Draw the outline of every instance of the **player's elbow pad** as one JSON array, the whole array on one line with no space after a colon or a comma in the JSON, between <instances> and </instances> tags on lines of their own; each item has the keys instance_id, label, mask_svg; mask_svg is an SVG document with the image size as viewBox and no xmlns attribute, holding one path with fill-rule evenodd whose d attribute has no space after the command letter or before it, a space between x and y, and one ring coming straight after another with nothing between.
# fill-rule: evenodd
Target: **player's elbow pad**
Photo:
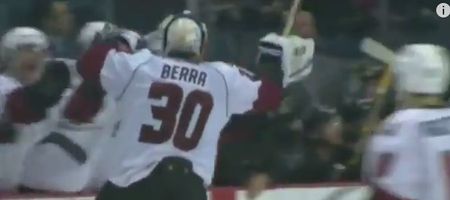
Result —
<instances>
[{"instance_id":1,"label":"player's elbow pad","mask_svg":"<svg viewBox=\"0 0 450 200\"><path fill-rule=\"evenodd\" d=\"M100 79L100 74L109 51L115 48L115 47L116 46L107 44L108 45L101 44L99 45L95 45L92 47L82 55L80 59L77 63L77 68L78 72L84 80L91 81L99 81Z\"/></svg>"},{"instance_id":2,"label":"player's elbow pad","mask_svg":"<svg viewBox=\"0 0 450 200\"><path fill-rule=\"evenodd\" d=\"M72 121L80 123L87 123L91 122L99 112L103 104L103 99L105 95L104 91L101 87L99 82L92 82L84 81L75 92L72 96L64 111L64 116Z\"/></svg>"}]
</instances>

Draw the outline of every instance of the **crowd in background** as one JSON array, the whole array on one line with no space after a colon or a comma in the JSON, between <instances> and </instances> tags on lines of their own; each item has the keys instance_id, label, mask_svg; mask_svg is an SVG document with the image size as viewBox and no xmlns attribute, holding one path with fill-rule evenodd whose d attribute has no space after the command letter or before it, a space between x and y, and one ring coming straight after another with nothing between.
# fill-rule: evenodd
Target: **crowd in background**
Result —
<instances>
[{"instance_id":1,"label":"crowd in background","mask_svg":"<svg viewBox=\"0 0 450 200\"><path fill-rule=\"evenodd\" d=\"M298 14L294 32L303 36L315 38L316 46L313 72L307 79L288 88L282 106L278 112L262 115L235 116L224 130L219 151L214 186L237 186L255 182L283 184L340 181L359 181L359 162L352 162L358 155L355 151L367 113L370 109L379 75L383 69L383 65L360 54L359 43L362 38L369 36L376 38L394 49L408 42L428 42L450 47L450 19L439 19L434 13L438 0L410 0L406 3L401 0L338 0L304 0L301 8L305 11ZM76 45L76 37L81 26L86 22L102 20L132 29L145 34L155 29L160 21L168 14L180 12L185 9L192 10L195 15L208 24L209 31L207 59L235 63L252 70L257 50L258 39L268 32L278 32L283 28L285 12L289 9L291 1L287 0L101 0L94 1L84 0L0 0L0 31L4 32L15 26L31 26L39 28L49 36L51 43L51 52L54 57L77 58L80 52ZM392 111L392 107L387 104L383 116Z\"/></svg>"}]
</instances>

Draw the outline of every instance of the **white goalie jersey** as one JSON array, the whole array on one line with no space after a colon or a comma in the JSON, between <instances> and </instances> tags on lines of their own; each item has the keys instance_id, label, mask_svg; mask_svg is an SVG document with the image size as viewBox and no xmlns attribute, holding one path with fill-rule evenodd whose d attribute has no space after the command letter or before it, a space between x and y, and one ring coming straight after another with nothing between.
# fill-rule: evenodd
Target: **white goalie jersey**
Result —
<instances>
[{"instance_id":1,"label":"white goalie jersey","mask_svg":"<svg viewBox=\"0 0 450 200\"><path fill-rule=\"evenodd\" d=\"M107 92L118 101L118 109L121 114L119 127L116 138L126 149L125 159L120 165L120 169L111 181L117 185L126 186L147 176L161 159L168 156L179 156L190 160L193 164L194 171L202 177L206 184L210 184L213 174L218 140L221 130L232 114L243 113L253 108L253 104L258 97L258 90L262 81L253 81L236 67L220 62L197 64L179 60L154 56L146 49L132 55L111 50L106 58L101 74L102 85Z\"/></svg>"},{"instance_id":2,"label":"white goalie jersey","mask_svg":"<svg viewBox=\"0 0 450 200\"><path fill-rule=\"evenodd\" d=\"M390 199L397 200L407 199L412 200L445 200L450 198L450 109L409 109L396 112L385 121L382 127L377 134L373 136L370 142L365 156L364 173L370 184L376 188L374 200Z\"/></svg>"}]
</instances>

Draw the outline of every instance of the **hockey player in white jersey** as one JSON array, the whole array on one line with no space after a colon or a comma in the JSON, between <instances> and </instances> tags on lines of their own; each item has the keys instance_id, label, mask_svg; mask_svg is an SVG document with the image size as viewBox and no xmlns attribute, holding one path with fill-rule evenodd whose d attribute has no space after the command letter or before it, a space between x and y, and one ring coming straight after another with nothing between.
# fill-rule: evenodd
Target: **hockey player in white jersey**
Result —
<instances>
[{"instance_id":1,"label":"hockey player in white jersey","mask_svg":"<svg viewBox=\"0 0 450 200\"><path fill-rule=\"evenodd\" d=\"M284 69L292 67L293 62L285 62L283 58L288 52L295 56L292 48L301 48L302 46L291 46L288 38L274 35L263 40L264 52L259 56L259 60L265 63L260 65L261 81L254 80L244 71L235 66L220 62L203 62L202 57L207 37L206 26L186 15L176 15L164 28L163 50L166 57L155 56L149 50L141 50L134 54L122 52L124 45L118 37L104 37L103 41L92 48L83 56L80 62L81 66L90 68L80 70L84 80L98 80L102 88L117 101L120 115L120 123L116 137L126 148L126 159L121 163L120 168L98 194L97 199L187 199L206 199L206 188L211 182L214 169L218 138L222 129L232 114L241 114L253 110L264 112L278 107L281 99L282 80L293 80L299 73L294 74L282 73L282 64Z\"/></svg>"},{"instance_id":2,"label":"hockey player in white jersey","mask_svg":"<svg viewBox=\"0 0 450 200\"><path fill-rule=\"evenodd\" d=\"M14 89L24 84L26 85L38 81L42 73L43 67L42 65L43 61L47 56L47 52L49 45L48 41L44 33L36 29L28 27L19 27L12 29L3 35L1 43L1 50L0 54L1 58L0 73L1 71L0 80L0 116L3 112L3 105L5 102L5 96Z\"/></svg>"},{"instance_id":3,"label":"hockey player in white jersey","mask_svg":"<svg viewBox=\"0 0 450 200\"><path fill-rule=\"evenodd\" d=\"M22 144L18 145L6 144L6 142L12 142L12 136L14 129L4 116L5 105L7 100L7 96L15 89L24 85L32 83L40 78L43 66L41 65L46 56L46 52L48 47L48 42L46 36L39 30L27 27L19 27L11 30L4 34L1 42L1 46L0 85L0 119L2 122L2 134L8 134L8 141L3 141L4 143L0 145L0 175L0 190L14 188L17 184L20 177L20 169L16 169L20 166L28 146L30 146L30 143Z\"/></svg>"},{"instance_id":4,"label":"hockey player in white jersey","mask_svg":"<svg viewBox=\"0 0 450 200\"><path fill-rule=\"evenodd\" d=\"M450 80L450 62L447 51L441 47L429 44L414 44L405 46L398 54L394 66L399 96L399 110L389 116L369 142L364 165L364 174L374 189L373 200L446 200L450 198L450 118L450 109L444 99L444 94L448 91Z\"/></svg>"},{"instance_id":5,"label":"hockey player in white jersey","mask_svg":"<svg viewBox=\"0 0 450 200\"><path fill-rule=\"evenodd\" d=\"M100 165L111 164L117 154L108 155L114 151L107 144L112 134L116 117L114 100L105 95L101 88L96 87L97 82L86 80L78 83L77 70L73 67L77 64L66 59L52 59L65 61L72 73L72 86L67 91L55 109L58 116L54 124L48 127L47 135L35 145L25 161L25 168L21 184L26 187L33 190L75 192L86 190L92 191L97 190L106 182L109 171L102 169ZM81 49L87 50L98 33L108 26L115 26L106 22L89 22L81 29L78 41ZM131 46L135 48L139 35L131 31L126 31L122 35ZM59 165L54 165L54 161L58 161Z\"/></svg>"},{"instance_id":6,"label":"hockey player in white jersey","mask_svg":"<svg viewBox=\"0 0 450 200\"><path fill-rule=\"evenodd\" d=\"M10 30L2 37L1 46L2 73L0 76L0 121L2 121L0 129L0 134L8 134L9 139L6 143L0 144L0 189L14 189L19 182L23 167L23 162L26 155L30 148L41 136L43 124L36 124L32 126L24 126L24 124L32 123L38 118L46 115L46 107L55 104L58 97L61 93L60 85L56 85L48 84L54 81L65 77L64 70L58 69L58 63L50 65L46 65L44 61L48 56L48 50L49 44L45 35L40 31L36 29L28 27L18 27ZM24 109L23 104L28 104L30 109ZM60 83L65 87L64 80ZM25 134L29 132L37 133L35 134ZM16 122L21 124L13 126Z\"/></svg>"}]
</instances>

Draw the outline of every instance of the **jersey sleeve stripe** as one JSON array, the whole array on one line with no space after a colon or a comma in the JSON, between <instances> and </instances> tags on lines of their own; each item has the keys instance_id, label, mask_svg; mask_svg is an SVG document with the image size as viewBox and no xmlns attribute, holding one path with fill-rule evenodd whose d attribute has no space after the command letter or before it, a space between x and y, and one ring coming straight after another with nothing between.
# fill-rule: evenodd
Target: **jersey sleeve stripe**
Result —
<instances>
[{"instance_id":1,"label":"jersey sleeve stripe","mask_svg":"<svg viewBox=\"0 0 450 200\"><path fill-rule=\"evenodd\" d=\"M88 52L84 54L78 63L78 70L83 79L86 80L96 81L100 80L100 73L103 67L106 58L110 50L114 49L114 46L108 45L99 45L92 48L88 51Z\"/></svg>"},{"instance_id":2,"label":"jersey sleeve stripe","mask_svg":"<svg viewBox=\"0 0 450 200\"><path fill-rule=\"evenodd\" d=\"M122 90L118 97L117 96L116 100L120 100L124 95L131 84L135 76L141 67L148 63L148 62L148 61L141 64L133 70L131 77L130 77L125 86Z\"/></svg>"},{"instance_id":3,"label":"jersey sleeve stripe","mask_svg":"<svg viewBox=\"0 0 450 200\"><path fill-rule=\"evenodd\" d=\"M250 112L264 112L273 111L277 109L280 105L282 100L282 91L281 87L276 84L272 81L266 76L262 76L261 81L261 85L258 91L258 95L257 99L253 104L253 108Z\"/></svg>"},{"instance_id":4,"label":"jersey sleeve stripe","mask_svg":"<svg viewBox=\"0 0 450 200\"><path fill-rule=\"evenodd\" d=\"M215 68L211 68L215 71L220 75L225 85L226 97L226 116L229 116L229 87L227 82L225 78L225 75L217 69Z\"/></svg>"},{"instance_id":5,"label":"jersey sleeve stripe","mask_svg":"<svg viewBox=\"0 0 450 200\"><path fill-rule=\"evenodd\" d=\"M88 157L86 152L82 147L71 140L66 136L59 133L53 132L52 133L40 141L40 144L53 144L57 146L67 153L68 157L69 156L79 164L81 165L85 163L87 161Z\"/></svg>"},{"instance_id":6,"label":"jersey sleeve stripe","mask_svg":"<svg viewBox=\"0 0 450 200\"><path fill-rule=\"evenodd\" d=\"M97 114L101 108L103 104L103 99L106 93L102 89L100 85L96 80L95 82L89 81L84 81L75 92L72 96L64 111L64 117L72 121L80 123L90 123Z\"/></svg>"}]
</instances>

